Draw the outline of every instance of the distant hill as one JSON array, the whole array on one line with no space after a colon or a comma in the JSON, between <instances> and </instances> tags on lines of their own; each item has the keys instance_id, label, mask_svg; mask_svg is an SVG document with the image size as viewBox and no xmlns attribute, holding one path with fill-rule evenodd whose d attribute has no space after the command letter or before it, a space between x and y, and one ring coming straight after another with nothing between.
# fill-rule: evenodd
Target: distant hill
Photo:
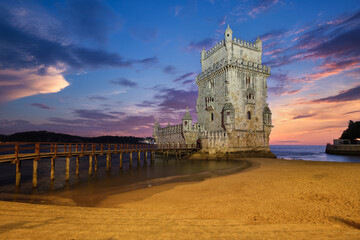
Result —
<instances>
[{"instance_id":1,"label":"distant hill","mask_svg":"<svg viewBox=\"0 0 360 240\"><path fill-rule=\"evenodd\" d=\"M66 134L57 133L45 131L30 131L28 132L21 132L9 135L0 135L0 142L69 142L74 143L78 142L93 143L108 143L131 144L137 144L144 140L144 138L135 137L131 136L109 136L89 137L85 137L77 136Z\"/></svg>"}]
</instances>

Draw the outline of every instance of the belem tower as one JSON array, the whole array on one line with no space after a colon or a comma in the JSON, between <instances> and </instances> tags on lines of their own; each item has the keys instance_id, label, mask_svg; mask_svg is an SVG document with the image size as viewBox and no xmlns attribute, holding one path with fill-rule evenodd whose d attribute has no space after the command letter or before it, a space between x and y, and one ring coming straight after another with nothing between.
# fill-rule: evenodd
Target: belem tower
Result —
<instances>
[{"instance_id":1,"label":"belem tower","mask_svg":"<svg viewBox=\"0 0 360 240\"><path fill-rule=\"evenodd\" d=\"M272 127L272 114L267 103L267 79L270 75L270 67L262 64L262 42L258 37L254 44L234 38L229 25L224 34L224 38L208 51L201 50L201 61L202 71L196 78L196 83L198 87L198 97L196 103L196 110L198 122L194 123L187 109L181 124L163 127L156 121L153 131L153 136L158 144L168 144L172 146L183 144L196 144L201 142L202 152L212 153L225 152L264 151L270 151L269 144L269 138Z\"/></svg>"}]
</instances>

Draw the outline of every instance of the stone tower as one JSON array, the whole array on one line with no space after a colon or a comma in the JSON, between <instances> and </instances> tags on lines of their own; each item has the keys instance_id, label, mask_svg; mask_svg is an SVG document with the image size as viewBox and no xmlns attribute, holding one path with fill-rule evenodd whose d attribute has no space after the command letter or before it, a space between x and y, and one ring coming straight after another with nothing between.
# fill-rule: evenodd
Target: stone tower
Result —
<instances>
[{"instance_id":1,"label":"stone tower","mask_svg":"<svg viewBox=\"0 0 360 240\"><path fill-rule=\"evenodd\" d=\"M217 152L256 151L269 151L269 136L272 128L271 113L267 103L267 79L270 75L270 67L262 65L262 41L257 37L256 43L251 43L231 37L233 33L229 25L224 34L224 40L217 43L214 47L207 51L203 50L201 53L201 58L202 72L196 77L196 83L198 86L198 96L196 106L199 128L203 130L199 133L202 140L204 151L211 153Z\"/></svg>"}]
</instances>

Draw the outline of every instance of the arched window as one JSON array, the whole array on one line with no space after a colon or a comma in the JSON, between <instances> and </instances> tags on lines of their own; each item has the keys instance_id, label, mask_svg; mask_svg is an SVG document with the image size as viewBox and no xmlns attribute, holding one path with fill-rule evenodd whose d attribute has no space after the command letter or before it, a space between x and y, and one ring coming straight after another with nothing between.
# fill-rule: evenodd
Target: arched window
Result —
<instances>
[{"instance_id":1,"label":"arched window","mask_svg":"<svg viewBox=\"0 0 360 240\"><path fill-rule=\"evenodd\" d=\"M214 119L214 115L215 114L211 113L211 121L215 120Z\"/></svg>"},{"instance_id":2,"label":"arched window","mask_svg":"<svg viewBox=\"0 0 360 240\"><path fill-rule=\"evenodd\" d=\"M184 124L187 125L187 121L185 121Z\"/></svg>"},{"instance_id":3,"label":"arched window","mask_svg":"<svg viewBox=\"0 0 360 240\"><path fill-rule=\"evenodd\" d=\"M250 83L250 77L246 77L246 84L249 85Z\"/></svg>"},{"instance_id":4,"label":"arched window","mask_svg":"<svg viewBox=\"0 0 360 240\"><path fill-rule=\"evenodd\" d=\"M251 119L251 112L249 110L247 113L247 118L250 119Z\"/></svg>"}]
</instances>

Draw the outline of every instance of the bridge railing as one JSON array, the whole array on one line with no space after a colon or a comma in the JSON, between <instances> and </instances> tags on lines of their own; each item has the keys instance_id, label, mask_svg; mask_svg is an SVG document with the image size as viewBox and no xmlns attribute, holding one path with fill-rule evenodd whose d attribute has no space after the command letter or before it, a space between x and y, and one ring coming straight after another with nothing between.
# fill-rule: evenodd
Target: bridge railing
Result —
<instances>
[{"instance_id":1,"label":"bridge railing","mask_svg":"<svg viewBox=\"0 0 360 240\"><path fill-rule=\"evenodd\" d=\"M56 155L58 153L70 153L68 154L77 153L90 153L88 152L104 154L111 151L120 151L153 150L157 149L155 145L139 144L123 144L101 143L63 143L41 142L35 142L37 143L29 142L13 142L11 143L0 143L0 155L5 155L14 154L16 158L21 154L34 154L39 155L45 153L51 153Z\"/></svg>"}]
</instances>

